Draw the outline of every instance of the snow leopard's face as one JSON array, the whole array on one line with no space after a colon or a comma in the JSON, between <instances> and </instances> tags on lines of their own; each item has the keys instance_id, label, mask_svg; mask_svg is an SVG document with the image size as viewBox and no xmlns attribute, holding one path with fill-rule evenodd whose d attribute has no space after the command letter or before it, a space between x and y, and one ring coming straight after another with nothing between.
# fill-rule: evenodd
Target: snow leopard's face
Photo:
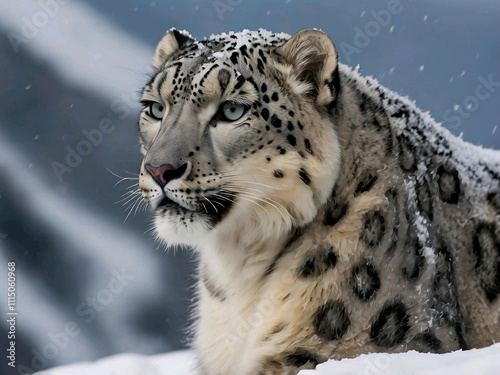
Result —
<instances>
[{"instance_id":1,"label":"snow leopard's face","mask_svg":"<svg viewBox=\"0 0 500 375\"><path fill-rule=\"evenodd\" d=\"M285 43L287 35L278 36L263 31L225 34L198 42L186 34L171 29L159 44L154 60L156 72L144 89L142 97L143 108L139 122L141 143L144 156L140 173L140 186L144 198L155 210L155 225L158 236L168 244L198 245L209 236L224 233L251 240L257 238L265 239L311 221L332 190L338 170L339 160L338 144L328 113L333 107L338 89L337 58L333 45L326 35L317 31L299 33Z\"/></svg>"}]
</instances>

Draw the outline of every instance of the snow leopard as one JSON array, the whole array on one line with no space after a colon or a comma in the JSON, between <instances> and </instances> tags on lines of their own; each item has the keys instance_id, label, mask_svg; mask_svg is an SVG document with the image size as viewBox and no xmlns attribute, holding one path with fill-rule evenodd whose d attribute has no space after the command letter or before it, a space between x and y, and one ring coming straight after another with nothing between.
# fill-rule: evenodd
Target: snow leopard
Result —
<instances>
[{"instance_id":1,"label":"snow leopard","mask_svg":"<svg viewBox=\"0 0 500 375\"><path fill-rule=\"evenodd\" d=\"M295 374L330 359L352 358L364 353L417 351L439 353L487 346L500 340L500 152L472 145L455 136L410 101L338 61L337 50L328 35L316 29L303 30L292 36L263 30L222 33L198 41L187 32L170 29L158 44L153 59L154 73L143 89L139 128L142 160L139 179L142 196L153 209L156 236L167 245L183 245L193 248L198 260L197 296L189 339L197 354L200 375Z\"/></svg>"}]
</instances>

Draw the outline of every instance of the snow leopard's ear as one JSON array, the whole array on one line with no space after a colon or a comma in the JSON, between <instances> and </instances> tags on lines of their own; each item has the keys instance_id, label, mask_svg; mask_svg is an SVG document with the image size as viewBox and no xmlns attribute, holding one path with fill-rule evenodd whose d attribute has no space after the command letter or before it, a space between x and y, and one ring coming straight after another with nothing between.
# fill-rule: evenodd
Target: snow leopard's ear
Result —
<instances>
[{"instance_id":1,"label":"snow leopard's ear","mask_svg":"<svg viewBox=\"0 0 500 375\"><path fill-rule=\"evenodd\" d=\"M192 44L195 40L188 32L184 31L179 31L175 29L170 29L166 34L157 46L153 60L153 66L157 69L164 65L167 60L176 52Z\"/></svg>"},{"instance_id":2,"label":"snow leopard's ear","mask_svg":"<svg viewBox=\"0 0 500 375\"><path fill-rule=\"evenodd\" d=\"M330 38L324 33L318 30L310 29L305 29L295 34L283 45L277 48L276 52L281 56L285 63L291 65L290 78L297 83L292 84L292 88L300 92L304 92L315 97L318 105L323 106L328 106L334 102L338 94L339 88L338 65L338 57L336 49Z\"/></svg>"}]
</instances>

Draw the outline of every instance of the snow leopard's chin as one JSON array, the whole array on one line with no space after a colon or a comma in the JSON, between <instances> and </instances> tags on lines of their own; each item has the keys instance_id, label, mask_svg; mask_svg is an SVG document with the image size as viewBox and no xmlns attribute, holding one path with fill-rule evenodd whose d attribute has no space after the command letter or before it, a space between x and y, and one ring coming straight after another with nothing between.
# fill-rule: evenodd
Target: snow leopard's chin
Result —
<instances>
[{"instance_id":1,"label":"snow leopard's chin","mask_svg":"<svg viewBox=\"0 0 500 375\"><path fill-rule=\"evenodd\" d=\"M308 222L317 211L310 200L307 218L300 214L300 218L292 216L282 203L277 202L265 208L251 199L239 199L236 195L230 207L221 215L213 215L197 212L191 212L180 207L173 207L160 206L156 209L154 222L156 237L167 245L185 245L202 250L205 245L213 240L218 241L228 241L240 244L254 245L258 242L264 242L281 236L288 232L299 223L304 223L305 218Z\"/></svg>"},{"instance_id":2,"label":"snow leopard's chin","mask_svg":"<svg viewBox=\"0 0 500 375\"><path fill-rule=\"evenodd\" d=\"M155 212L154 226L156 238L160 240L168 246L173 245L185 245L197 248L200 244L200 240L210 235L211 227L209 220L201 215L197 214L190 214L188 218L182 216L173 211L165 210L160 208Z\"/></svg>"}]
</instances>

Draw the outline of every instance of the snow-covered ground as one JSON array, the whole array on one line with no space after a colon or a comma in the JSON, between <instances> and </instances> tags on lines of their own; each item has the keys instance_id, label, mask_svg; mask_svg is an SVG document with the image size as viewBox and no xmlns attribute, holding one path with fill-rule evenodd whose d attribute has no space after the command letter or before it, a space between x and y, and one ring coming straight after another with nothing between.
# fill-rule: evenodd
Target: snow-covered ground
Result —
<instances>
[{"instance_id":1,"label":"snow-covered ground","mask_svg":"<svg viewBox=\"0 0 500 375\"><path fill-rule=\"evenodd\" d=\"M487 348L456 352L445 354L423 354L414 351L400 354L389 354L381 353L377 354L363 355L355 359L347 359L339 361L332 360L317 366L316 370L302 370L299 375L416 375L442 375L446 374L463 375L500 375L500 343ZM196 375L196 361L192 351L178 351L166 354L151 356L144 356L133 354L123 354L103 359L93 363L84 363L61 367L38 373L38 375L187 375Z\"/></svg>"}]
</instances>

